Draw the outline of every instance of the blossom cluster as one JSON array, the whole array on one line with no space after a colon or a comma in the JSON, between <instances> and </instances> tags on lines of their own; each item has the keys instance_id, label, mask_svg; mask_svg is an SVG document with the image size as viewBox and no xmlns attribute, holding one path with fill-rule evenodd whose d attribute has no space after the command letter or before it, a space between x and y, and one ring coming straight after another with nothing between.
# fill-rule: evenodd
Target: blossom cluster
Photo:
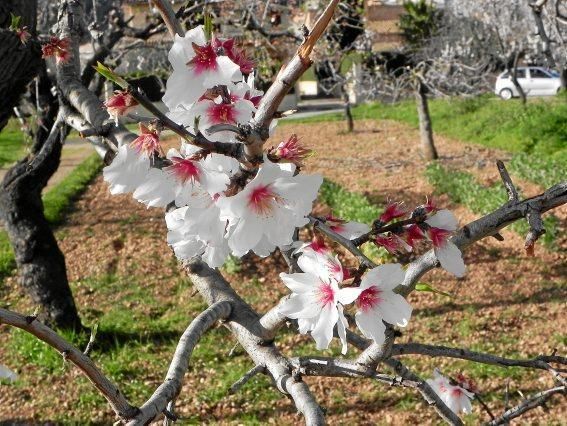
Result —
<instances>
[{"instance_id":1,"label":"blossom cluster","mask_svg":"<svg viewBox=\"0 0 567 426\"><path fill-rule=\"evenodd\" d=\"M471 399L473 399L475 395L470 379L465 379L463 375L459 376L464 379L461 383L456 384L452 384L450 379L443 375L436 369L434 372L434 376L432 379L428 379L427 382L448 408L456 414L463 412L466 413L472 413L472 408Z\"/></svg>"},{"instance_id":2,"label":"blossom cluster","mask_svg":"<svg viewBox=\"0 0 567 426\"><path fill-rule=\"evenodd\" d=\"M405 274L400 264L387 264L381 265L366 272L358 286L353 286L351 278L337 256L319 239L315 239L312 243L298 248L298 266L304 272L291 274L281 273L280 277L284 283L292 292L288 299L280 306L280 312L290 318L298 320L299 329L302 334L310 333L316 342L318 349L327 349L330 343L335 325L342 344L342 354L347 352L346 330L348 323L344 314L344 308L353 303L356 308L355 320L360 332L380 345L384 342L386 329L385 322L402 327L407 325L411 316L412 308L401 295L394 293L394 288L402 283ZM362 224L352 223L349 227L359 226L363 228Z\"/></svg>"},{"instance_id":3,"label":"blossom cluster","mask_svg":"<svg viewBox=\"0 0 567 426\"><path fill-rule=\"evenodd\" d=\"M251 251L261 256L267 256L278 246L291 245L295 229L309 223L307 218L322 182L322 176L298 174L297 167L309 152L299 144L295 136L279 145L274 152L266 153L257 171L242 185L238 178L242 175L241 166L236 159L216 153L204 152L184 140L177 149L173 147L167 151L163 148L158 124L140 124L140 135L129 145L121 146L112 164L104 169L104 178L110 185L111 194L132 193L134 198L150 207L170 207L165 219L169 231L167 239L179 259L189 259L199 256L211 267L221 266L229 254L240 257ZM253 118L262 96L254 86L253 62L235 44L233 40L217 38L206 33L203 26L199 26L182 37L177 35L168 57L173 69L168 81L163 101L168 110L168 117L194 134L202 133L212 142L237 143L235 133L227 131L207 133L212 126L220 124L238 125L248 123ZM119 91L105 103L108 113L116 118L131 112L138 104L128 91ZM163 167L155 167L157 157Z\"/></svg>"}]
</instances>

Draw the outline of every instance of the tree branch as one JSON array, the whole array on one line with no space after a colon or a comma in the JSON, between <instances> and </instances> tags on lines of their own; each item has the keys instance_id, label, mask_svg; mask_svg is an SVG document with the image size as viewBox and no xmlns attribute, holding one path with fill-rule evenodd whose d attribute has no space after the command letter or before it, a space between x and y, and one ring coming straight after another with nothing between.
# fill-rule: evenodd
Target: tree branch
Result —
<instances>
[{"instance_id":1,"label":"tree branch","mask_svg":"<svg viewBox=\"0 0 567 426\"><path fill-rule=\"evenodd\" d=\"M130 426L147 424L152 421L166 409L169 402L177 398L182 387L183 379L188 367L190 357L195 347L204 333L212 327L217 321L226 319L231 315L232 309L231 303L227 301L220 301L211 305L203 312L194 319L181 337L164 381L156 390L146 403L143 404L138 414L127 423Z\"/></svg>"},{"instance_id":2,"label":"tree branch","mask_svg":"<svg viewBox=\"0 0 567 426\"><path fill-rule=\"evenodd\" d=\"M77 366L81 371L105 398L119 417L126 419L134 417L138 412L137 408L131 405L120 391L96 366L92 360L79 349L72 345L48 327L32 316L26 316L0 308L0 324L4 324L19 328L33 335L55 349L64 356L65 360L70 362Z\"/></svg>"}]
</instances>

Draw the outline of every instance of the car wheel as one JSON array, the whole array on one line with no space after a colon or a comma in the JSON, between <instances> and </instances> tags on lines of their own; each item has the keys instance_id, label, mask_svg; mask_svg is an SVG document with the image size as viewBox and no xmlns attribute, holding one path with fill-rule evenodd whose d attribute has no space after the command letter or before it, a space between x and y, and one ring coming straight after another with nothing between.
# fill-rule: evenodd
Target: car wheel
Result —
<instances>
[{"instance_id":1,"label":"car wheel","mask_svg":"<svg viewBox=\"0 0 567 426\"><path fill-rule=\"evenodd\" d=\"M512 99L513 95L512 91L509 89L502 89L499 94L502 100L508 100Z\"/></svg>"}]
</instances>

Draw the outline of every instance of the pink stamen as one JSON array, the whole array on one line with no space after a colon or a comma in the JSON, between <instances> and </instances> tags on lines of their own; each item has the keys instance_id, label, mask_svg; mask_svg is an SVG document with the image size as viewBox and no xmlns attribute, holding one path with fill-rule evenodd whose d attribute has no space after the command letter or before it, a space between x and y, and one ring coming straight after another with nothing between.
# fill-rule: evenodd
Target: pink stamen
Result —
<instances>
[{"instance_id":1,"label":"pink stamen","mask_svg":"<svg viewBox=\"0 0 567 426\"><path fill-rule=\"evenodd\" d=\"M405 232L404 236L407 243L413 248L415 248L417 242L423 239L424 239L424 235L421 229L418 225L414 224L411 225L405 228Z\"/></svg>"},{"instance_id":2,"label":"pink stamen","mask_svg":"<svg viewBox=\"0 0 567 426\"><path fill-rule=\"evenodd\" d=\"M435 248L439 248L445 245L451 233L450 231L439 228L432 227L428 229L428 235L432 243Z\"/></svg>"},{"instance_id":3,"label":"pink stamen","mask_svg":"<svg viewBox=\"0 0 567 426\"><path fill-rule=\"evenodd\" d=\"M326 283L321 283L318 289L318 292L319 300L323 307L327 306L329 304L334 304L335 296L335 292L331 285Z\"/></svg>"},{"instance_id":4,"label":"pink stamen","mask_svg":"<svg viewBox=\"0 0 567 426\"><path fill-rule=\"evenodd\" d=\"M191 160L178 157L171 157L172 165L166 168L166 170L172 173L179 180L183 183L190 181L191 183L200 182L201 170L197 163Z\"/></svg>"},{"instance_id":5,"label":"pink stamen","mask_svg":"<svg viewBox=\"0 0 567 426\"><path fill-rule=\"evenodd\" d=\"M262 185L253 189L249 195L248 205L252 211L256 214L260 216L270 216L274 208L276 203L279 202L279 197L272 190L269 185Z\"/></svg>"},{"instance_id":6,"label":"pink stamen","mask_svg":"<svg viewBox=\"0 0 567 426\"><path fill-rule=\"evenodd\" d=\"M192 42L192 46L195 53L195 56L186 64L189 68L194 70L195 74L199 75L205 71L216 70L218 66L217 61L217 55L213 46L209 43L204 46L200 46Z\"/></svg>"},{"instance_id":7,"label":"pink stamen","mask_svg":"<svg viewBox=\"0 0 567 426\"><path fill-rule=\"evenodd\" d=\"M380 295L382 291L376 286L371 286L361 292L356 301L356 304L359 309L364 312L369 310L373 308L382 302Z\"/></svg>"},{"instance_id":8,"label":"pink stamen","mask_svg":"<svg viewBox=\"0 0 567 426\"><path fill-rule=\"evenodd\" d=\"M208 109L207 114L209 119L213 124L226 123L236 123L236 112L233 104L214 104Z\"/></svg>"}]
</instances>

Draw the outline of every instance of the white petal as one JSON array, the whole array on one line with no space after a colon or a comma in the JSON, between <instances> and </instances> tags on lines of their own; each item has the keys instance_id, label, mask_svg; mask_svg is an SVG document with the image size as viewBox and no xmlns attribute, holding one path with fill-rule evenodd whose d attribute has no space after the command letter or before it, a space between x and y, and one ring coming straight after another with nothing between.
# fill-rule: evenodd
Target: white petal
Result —
<instances>
[{"instance_id":1,"label":"white petal","mask_svg":"<svg viewBox=\"0 0 567 426\"><path fill-rule=\"evenodd\" d=\"M291 319L308 318L312 318L317 316L321 311L321 306L316 301L312 294L292 294L279 308L279 312Z\"/></svg>"},{"instance_id":2,"label":"white petal","mask_svg":"<svg viewBox=\"0 0 567 426\"><path fill-rule=\"evenodd\" d=\"M412 307L401 295L390 292L385 292L386 295L377 307L383 320L391 324L403 327L407 326L412 312Z\"/></svg>"},{"instance_id":3,"label":"white petal","mask_svg":"<svg viewBox=\"0 0 567 426\"><path fill-rule=\"evenodd\" d=\"M17 374L8 368L2 365L0 365L0 380L6 380L10 382L11 383L15 382L18 378Z\"/></svg>"},{"instance_id":4,"label":"white petal","mask_svg":"<svg viewBox=\"0 0 567 426\"><path fill-rule=\"evenodd\" d=\"M343 308L341 305L337 305L338 313L337 331L342 344L342 348L341 352L344 356L347 352L347 345L346 330L348 327L348 322L345 317L343 312Z\"/></svg>"},{"instance_id":5,"label":"white petal","mask_svg":"<svg viewBox=\"0 0 567 426\"><path fill-rule=\"evenodd\" d=\"M355 316L355 320L358 327L364 335L368 338L372 338L376 343L380 345L384 343L385 337L385 326L381 319L376 316L372 310L366 312L358 311Z\"/></svg>"},{"instance_id":6,"label":"white petal","mask_svg":"<svg viewBox=\"0 0 567 426\"><path fill-rule=\"evenodd\" d=\"M405 273L400 264L384 264L372 269L365 274L361 282L361 287L363 290L372 286L376 286L382 290L391 290L404 281Z\"/></svg>"},{"instance_id":7,"label":"white petal","mask_svg":"<svg viewBox=\"0 0 567 426\"><path fill-rule=\"evenodd\" d=\"M370 231L370 227L367 224L355 222L348 222L341 225L340 229L337 233L348 239L352 239L357 238L366 233Z\"/></svg>"},{"instance_id":8,"label":"white petal","mask_svg":"<svg viewBox=\"0 0 567 426\"><path fill-rule=\"evenodd\" d=\"M338 312L335 305L327 304L322 310L316 325L311 332L311 335L316 342L316 346L318 350L322 350L327 349L333 336L333 330L338 318Z\"/></svg>"},{"instance_id":9,"label":"white petal","mask_svg":"<svg viewBox=\"0 0 567 426\"><path fill-rule=\"evenodd\" d=\"M359 287L349 287L345 288L341 288L337 295L337 301L344 305L347 305L352 303L356 300L363 290Z\"/></svg>"},{"instance_id":10,"label":"white petal","mask_svg":"<svg viewBox=\"0 0 567 426\"><path fill-rule=\"evenodd\" d=\"M453 231L458 228L458 221L452 212L448 210L444 209L439 211L430 218L426 220L426 223L433 227Z\"/></svg>"},{"instance_id":11,"label":"white petal","mask_svg":"<svg viewBox=\"0 0 567 426\"><path fill-rule=\"evenodd\" d=\"M446 242L443 246L439 248L435 248L435 253L441 265L444 269L458 277L461 277L465 275L466 268L462 256L462 254L458 247L450 241L446 241Z\"/></svg>"},{"instance_id":12,"label":"white petal","mask_svg":"<svg viewBox=\"0 0 567 426\"><path fill-rule=\"evenodd\" d=\"M318 277L309 273L294 273L292 274L280 273L280 277L286 286L294 293L298 294L310 292L314 291L315 287L319 282Z\"/></svg>"}]
</instances>

